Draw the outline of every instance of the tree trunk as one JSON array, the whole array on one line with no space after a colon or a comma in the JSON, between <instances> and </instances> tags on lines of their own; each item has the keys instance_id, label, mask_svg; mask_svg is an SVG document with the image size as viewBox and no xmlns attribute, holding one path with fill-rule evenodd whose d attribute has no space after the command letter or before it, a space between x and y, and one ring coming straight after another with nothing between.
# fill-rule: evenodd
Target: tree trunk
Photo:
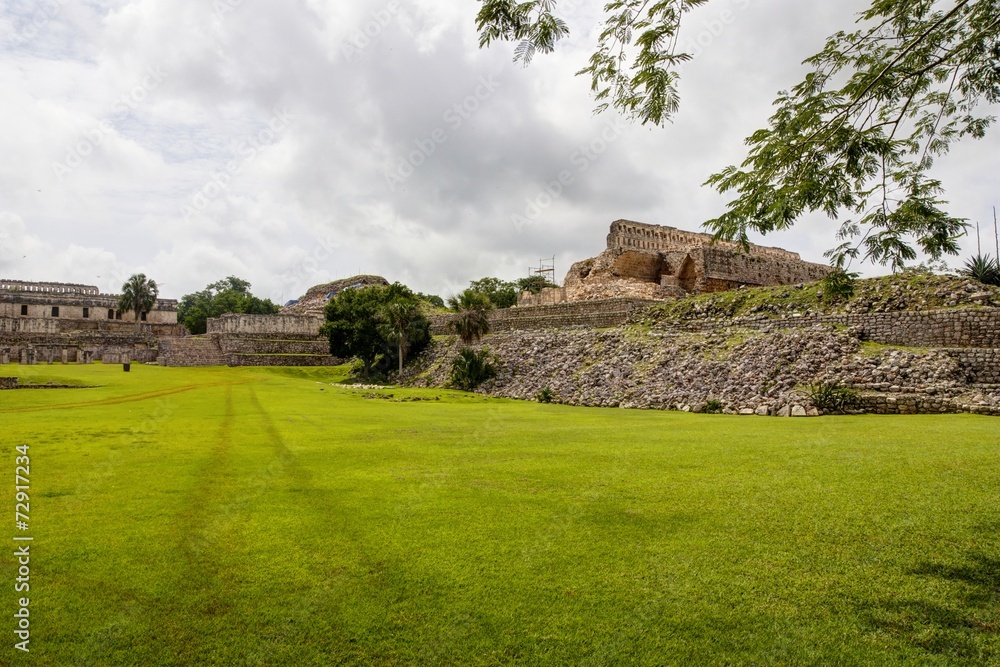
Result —
<instances>
[{"instance_id":1,"label":"tree trunk","mask_svg":"<svg viewBox=\"0 0 1000 667\"><path fill-rule=\"evenodd\" d=\"M398 345L399 365L399 376L402 377L403 367L403 345L401 339Z\"/></svg>"}]
</instances>

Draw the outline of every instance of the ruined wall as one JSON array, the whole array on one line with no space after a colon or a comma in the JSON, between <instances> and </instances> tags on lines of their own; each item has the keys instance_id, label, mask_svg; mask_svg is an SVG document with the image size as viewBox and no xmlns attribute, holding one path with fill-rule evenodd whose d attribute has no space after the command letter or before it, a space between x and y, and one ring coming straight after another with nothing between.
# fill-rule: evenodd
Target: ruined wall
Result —
<instances>
[{"instance_id":1,"label":"ruined wall","mask_svg":"<svg viewBox=\"0 0 1000 667\"><path fill-rule=\"evenodd\" d=\"M678 327L687 331L708 331L726 327L736 327L765 330L809 327L817 325L847 327L856 329L861 339L891 345L954 348L1000 348L1000 308L959 308L923 311L904 311L873 313L795 316L783 318L758 318L708 319L679 323Z\"/></svg>"},{"instance_id":2,"label":"ruined wall","mask_svg":"<svg viewBox=\"0 0 1000 667\"><path fill-rule=\"evenodd\" d=\"M491 332L539 329L577 327L602 328L622 325L639 312L656 302L637 299L626 298L600 301L566 302L553 305L501 309L490 312L489 317ZM431 316L431 333L435 335L446 335L452 333L447 325L454 315Z\"/></svg>"},{"instance_id":3,"label":"ruined wall","mask_svg":"<svg viewBox=\"0 0 1000 667\"><path fill-rule=\"evenodd\" d=\"M743 285L768 286L811 282L823 278L831 267L802 261L798 254L790 251L751 244L747 250L731 242L714 242L711 235L622 220L612 222L605 252L598 256L572 265L564 281L566 301L577 301L627 297L662 300L692 294L730 290ZM535 300L523 298L518 305L536 304Z\"/></svg>"},{"instance_id":4,"label":"ruined wall","mask_svg":"<svg viewBox=\"0 0 1000 667\"><path fill-rule=\"evenodd\" d=\"M21 317L45 319L107 321L134 321L133 313L122 313L118 308L118 295L102 294L96 286L61 283L33 282L10 280L0 280L0 317L14 318ZM170 299L158 299L152 311L146 314L145 324L177 324L178 301Z\"/></svg>"},{"instance_id":5,"label":"ruined wall","mask_svg":"<svg viewBox=\"0 0 1000 667\"><path fill-rule=\"evenodd\" d=\"M343 362L329 354L329 341L319 333L323 318L309 315L263 315L227 314L217 318L208 319L208 335L201 337L191 337L178 341L164 342L161 364L173 366L227 365L232 366L316 366L335 365Z\"/></svg>"},{"instance_id":6,"label":"ruined wall","mask_svg":"<svg viewBox=\"0 0 1000 667\"><path fill-rule=\"evenodd\" d=\"M323 318L309 315L265 315L227 314L217 318L209 318L207 325L208 334L228 334L258 336L273 336L277 335L295 338L315 338L319 336Z\"/></svg>"},{"instance_id":7,"label":"ruined wall","mask_svg":"<svg viewBox=\"0 0 1000 667\"><path fill-rule=\"evenodd\" d=\"M703 278L694 291L699 293L729 290L741 285L770 286L805 283L820 280L830 272L830 266L802 262L795 253L789 253L795 256L793 260L773 253L752 252L748 254L721 247L704 247L692 255L700 255L703 268Z\"/></svg>"}]
</instances>

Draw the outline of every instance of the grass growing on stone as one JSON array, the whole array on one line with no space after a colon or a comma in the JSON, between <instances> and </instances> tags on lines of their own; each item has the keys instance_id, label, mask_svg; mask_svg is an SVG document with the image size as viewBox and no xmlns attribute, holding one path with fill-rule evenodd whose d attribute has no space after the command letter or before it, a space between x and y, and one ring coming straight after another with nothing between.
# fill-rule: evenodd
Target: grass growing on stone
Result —
<instances>
[{"instance_id":1,"label":"grass growing on stone","mask_svg":"<svg viewBox=\"0 0 1000 667\"><path fill-rule=\"evenodd\" d=\"M4 457L12 477L16 445L29 444L31 460L31 657L34 665L502 665L662 665L666 664L851 665L979 665L1000 663L1000 421L978 416L849 417L791 420L594 409L512 402L437 390L391 389L395 397L441 397L438 401L388 402L342 387L344 369L173 368L98 366L60 367L57 373L98 389L0 392ZM8 631L15 602L13 560L0 560ZM1 368L26 380L53 374L49 367ZM28 664L9 641L0 650L0 664Z\"/></svg>"}]
</instances>

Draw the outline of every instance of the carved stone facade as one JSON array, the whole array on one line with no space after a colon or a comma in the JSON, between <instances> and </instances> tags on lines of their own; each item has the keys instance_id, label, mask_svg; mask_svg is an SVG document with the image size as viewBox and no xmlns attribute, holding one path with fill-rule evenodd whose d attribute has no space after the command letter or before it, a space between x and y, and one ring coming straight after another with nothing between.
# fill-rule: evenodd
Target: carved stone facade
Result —
<instances>
[{"instance_id":1,"label":"carved stone facade","mask_svg":"<svg viewBox=\"0 0 1000 667\"><path fill-rule=\"evenodd\" d=\"M67 283L35 282L0 279L0 318L50 319L134 322L134 316L130 313L124 313L118 309L118 295L104 294L95 286ZM170 299L158 299L152 311L141 314L141 321L151 325L156 324L177 325L178 301Z\"/></svg>"},{"instance_id":2,"label":"carved stone facade","mask_svg":"<svg viewBox=\"0 0 1000 667\"><path fill-rule=\"evenodd\" d=\"M613 222L607 240L607 249L599 256L574 264L568 272L562 288L549 288L538 295L522 294L518 305L543 305L562 302L623 298L660 300L700 293L726 291L742 286L769 286L809 282L821 279L830 271L830 267L803 261L796 252L751 244L747 250L734 243L713 240L711 235L624 220Z\"/></svg>"},{"instance_id":3,"label":"carved stone facade","mask_svg":"<svg viewBox=\"0 0 1000 667\"><path fill-rule=\"evenodd\" d=\"M137 327L132 313L122 313L118 308L118 295L102 294L96 286L67 283L35 282L2 279L0 283L0 362L29 364L44 363L88 363L94 361L117 363L125 361L155 361L157 354L157 339L183 336L184 330L177 322L177 300L158 299L152 311L144 313Z\"/></svg>"}]
</instances>

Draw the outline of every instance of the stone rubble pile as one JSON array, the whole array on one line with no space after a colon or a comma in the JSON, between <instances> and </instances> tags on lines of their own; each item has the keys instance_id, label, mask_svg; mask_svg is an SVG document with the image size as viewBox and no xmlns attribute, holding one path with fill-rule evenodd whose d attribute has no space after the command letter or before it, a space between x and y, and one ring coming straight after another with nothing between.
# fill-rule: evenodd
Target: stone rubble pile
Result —
<instances>
[{"instance_id":1,"label":"stone rubble pile","mask_svg":"<svg viewBox=\"0 0 1000 667\"><path fill-rule=\"evenodd\" d=\"M809 397L808 384L830 382L856 391L863 397L857 411L887 413L942 412L974 412L1000 415L1000 385L970 385L967 374L947 350L913 351L862 345L855 332L820 326L804 329L786 329L767 332L730 328L704 333L665 332L629 327L601 330L581 328L507 332L488 336L479 347L486 347L497 356L498 376L478 389L493 396L532 400L546 387L551 390L555 402L573 405L678 410L700 412L717 408L728 414L791 416L815 416L821 412ZM404 384L439 387L447 385L451 362L461 347L454 338L438 338L421 359L404 373Z\"/></svg>"}]
</instances>

